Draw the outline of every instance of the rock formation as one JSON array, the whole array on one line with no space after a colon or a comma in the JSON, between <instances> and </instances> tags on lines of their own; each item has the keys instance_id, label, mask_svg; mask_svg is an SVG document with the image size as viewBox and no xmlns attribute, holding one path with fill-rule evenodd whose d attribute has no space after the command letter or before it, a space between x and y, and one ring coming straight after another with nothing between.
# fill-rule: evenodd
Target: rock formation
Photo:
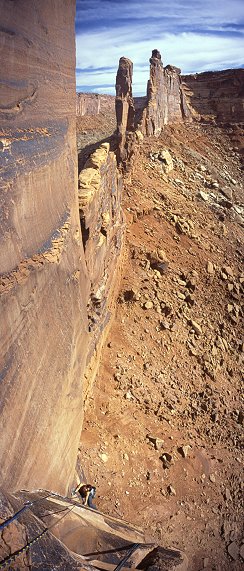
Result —
<instances>
[{"instance_id":1,"label":"rock formation","mask_svg":"<svg viewBox=\"0 0 244 571\"><path fill-rule=\"evenodd\" d=\"M212 72L207 72L191 75L182 75L183 87L188 104L195 116L200 118L208 117L221 122L235 122L239 123L244 121L244 69L232 69L220 71Z\"/></svg>"},{"instance_id":2,"label":"rock formation","mask_svg":"<svg viewBox=\"0 0 244 571\"><path fill-rule=\"evenodd\" d=\"M109 143L104 143L90 156L79 176L79 207L82 236L85 258L90 285L90 293L88 303L89 342L89 353L87 361L88 369L85 376L86 380L84 388L84 400L89 389L90 379L90 370L95 371L94 366L99 364L98 353L104 338L104 332L110 316L110 307L113 300L116 281L118 277L116 270L122 245L123 233L121 202L122 178L117 169L117 163L115 154L109 150Z\"/></svg>"},{"instance_id":3,"label":"rock formation","mask_svg":"<svg viewBox=\"0 0 244 571\"><path fill-rule=\"evenodd\" d=\"M152 53L150 60L150 77L147 88L147 96L133 99L132 94L132 79L133 65L131 61L124 57L120 59L116 82L116 109L118 140L118 159L125 169L135 151L136 142L141 138L141 135L159 135L166 124L171 123L180 122L186 119L190 120L191 116L181 84L180 69L169 65L164 68L161 59L161 55L159 51L155 49Z\"/></svg>"},{"instance_id":4,"label":"rock formation","mask_svg":"<svg viewBox=\"0 0 244 571\"><path fill-rule=\"evenodd\" d=\"M75 52L74 29L75 1L70 2L69 11L64 0L51 2L34 0L31 4L26 0L9 2L4 0L2 13L4 29L0 38L5 55L2 71L4 80L0 104L2 127L1 165L3 174L1 196L1 246L0 251L1 335L0 373L1 377L1 484L8 489L43 487L66 493L73 480L82 421L84 400L83 381L87 392L96 364L96 357L99 351L108 319L122 238L120 199L121 181L117 172L115 155L109 152L109 145L103 146L93 154L79 180L79 198L78 202L77 161L75 129ZM14 22L13 30L9 28L9 22ZM91 98L85 102L88 110Z\"/></svg>"},{"instance_id":5,"label":"rock formation","mask_svg":"<svg viewBox=\"0 0 244 571\"><path fill-rule=\"evenodd\" d=\"M3 83L0 102L2 147L0 152L2 172L0 238L1 347L0 356L1 400L1 443L0 447L1 483L8 489L40 487L41 482L44 487L66 492L73 476L81 427L83 406L82 379L88 347L88 322L86 309L89 289L89 282L82 244L78 211L77 180L77 162L75 128L75 40L74 33L75 1L71 0L68 11L65 0L21 2L3 0L1 4L2 31L1 36Z\"/></svg>"},{"instance_id":6,"label":"rock formation","mask_svg":"<svg viewBox=\"0 0 244 571\"><path fill-rule=\"evenodd\" d=\"M128 148L129 146L127 133L133 131L134 125L135 108L132 93L132 86L133 64L130 60L122 56L119 61L119 66L116 78L116 97L115 104L117 123L118 145L118 154L120 162L126 161L130 153Z\"/></svg>"},{"instance_id":7,"label":"rock formation","mask_svg":"<svg viewBox=\"0 0 244 571\"><path fill-rule=\"evenodd\" d=\"M150 78L148 82L147 95L147 103L145 117L145 131L147 135L159 135L162 130L164 125L175 122L181 122L183 119L191 117L190 116L181 87L180 69L168 64L164 69L161 59L161 53L157 50L153 50L150 60Z\"/></svg>"},{"instance_id":8,"label":"rock formation","mask_svg":"<svg viewBox=\"0 0 244 571\"><path fill-rule=\"evenodd\" d=\"M76 115L78 116L91 115L97 115L99 114L101 105L100 98L99 94L89 93L77 93L76 96Z\"/></svg>"}]
</instances>

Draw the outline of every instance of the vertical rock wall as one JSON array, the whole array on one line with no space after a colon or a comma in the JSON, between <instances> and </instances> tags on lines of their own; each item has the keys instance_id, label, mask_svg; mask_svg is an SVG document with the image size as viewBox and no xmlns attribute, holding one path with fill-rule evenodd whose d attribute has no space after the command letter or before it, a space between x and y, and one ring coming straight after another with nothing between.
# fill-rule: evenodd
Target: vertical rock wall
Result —
<instances>
[{"instance_id":1,"label":"vertical rock wall","mask_svg":"<svg viewBox=\"0 0 244 571\"><path fill-rule=\"evenodd\" d=\"M88 348L88 323L86 306L89 295L89 280L83 251L78 212L77 181L77 162L75 128L75 36L74 32L75 0L70 0L68 8L66 0L0 0L2 26L0 36L2 60L1 67L2 82L0 100L1 133L0 158L2 170L0 236L0 294L1 346L0 350L1 432L0 455L1 470L0 483L8 489L44 487L65 493L72 479L81 427L83 406L82 379Z\"/></svg>"},{"instance_id":2,"label":"vertical rock wall","mask_svg":"<svg viewBox=\"0 0 244 571\"><path fill-rule=\"evenodd\" d=\"M98 356L108 321L110 317L110 311L116 286L119 257L122 245L123 235L123 226L121 204L122 178L117 169L117 163L115 154L109 150L109 143L104 143L90 156L79 176L79 204L82 236L88 273L91 286L88 304L89 339L89 352L87 362L88 368L85 376L84 399L91 385L90 371L94 374L94 368L99 361Z\"/></svg>"},{"instance_id":3,"label":"vertical rock wall","mask_svg":"<svg viewBox=\"0 0 244 571\"><path fill-rule=\"evenodd\" d=\"M181 84L181 70L173 66L168 65L164 68L161 59L161 53L157 50L153 50L150 60L150 77L147 88L147 96L133 99L132 94L132 78L133 66L132 62L124 57L120 59L116 82L116 108L118 143L118 162L126 169L135 150L137 143L143 135L159 135L166 124L171 123L181 122L186 119L190 120L191 116Z\"/></svg>"},{"instance_id":4,"label":"vertical rock wall","mask_svg":"<svg viewBox=\"0 0 244 571\"><path fill-rule=\"evenodd\" d=\"M193 114L199 118L204 117L209 117L221 122L235 122L239 123L244 121L244 69L230 69L226 70L213 72L207 72L191 75L182 76L183 87L188 104L191 109Z\"/></svg>"},{"instance_id":5,"label":"vertical rock wall","mask_svg":"<svg viewBox=\"0 0 244 571\"><path fill-rule=\"evenodd\" d=\"M99 94L89 93L77 93L76 96L76 115L79 116L90 115L94 116L99 114L101 105L100 104L100 98Z\"/></svg>"},{"instance_id":6,"label":"vertical rock wall","mask_svg":"<svg viewBox=\"0 0 244 571\"><path fill-rule=\"evenodd\" d=\"M122 56L119 61L119 66L116 78L116 96L115 105L117 124L118 146L118 153L119 161L126 162L129 154L129 142L128 135L134 128L135 108L132 93L132 86L133 64L130 60Z\"/></svg>"},{"instance_id":7,"label":"vertical rock wall","mask_svg":"<svg viewBox=\"0 0 244 571\"><path fill-rule=\"evenodd\" d=\"M145 130L147 135L159 135L165 124L179 122L190 116L185 100L181 85L180 69L173 66L169 65L164 68L161 59L161 53L157 50L153 50L150 60L150 78L148 83L147 96L147 104L145 112Z\"/></svg>"}]
</instances>

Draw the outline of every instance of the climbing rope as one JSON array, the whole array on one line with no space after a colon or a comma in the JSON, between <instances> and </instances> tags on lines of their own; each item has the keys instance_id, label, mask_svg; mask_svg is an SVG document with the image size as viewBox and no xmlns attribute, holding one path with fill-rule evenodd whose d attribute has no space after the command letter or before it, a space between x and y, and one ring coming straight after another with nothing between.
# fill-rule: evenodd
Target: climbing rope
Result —
<instances>
[{"instance_id":1,"label":"climbing rope","mask_svg":"<svg viewBox=\"0 0 244 571\"><path fill-rule=\"evenodd\" d=\"M10 562L14 562L16 558L17 557L22 554L28 551L32 546L35 543L43 537L47 532L61 521L67 514L73 510L76 506L72 506L71 508L66 508L67 512L55 522L50 526L46 527L43 531L30 541L24 546L9 556L3 559L0 563L0 569L1 569L7 566ZM52 515L52 513L48 514L46 515ZM47 496L48 498L51 494ZM62 511L66 511L64 510L59 510ZM41 498L44 499L46 498Z\"/></svg>"},{"instance_id":2,"label":"climbing rope","mask_svg":"<svg viewBox=\"0 0 244 571\"><path fill-rule=\"evenodd\" d=\"M35 504L49 497L51 497L52 494L48 494L48 495L33 501L34 502L28 501L21 508L12 516L0 524L0 531L3 529L13 521L18 518L18 516L22 513L27 509L28 509Z\"/></svg>"},{"instance_id":3,"label":"climbing rope","mask_svg":"<svg viewBox=\"0 0 244 571\"><path fill-rule=\"evenodd\" d=\"M4 529L5 527L11 523L16 519L18 518L18 516L31 506L32 506L32 503L28 504L30 505L25 505L17 512L12 516L6 520L2 523L0 525L0 530Z\"/></svg>"},{"instance_id":4,"label":"climbing rope","mask_svg":"<svg viewBox=\"0 0 244 571\"><path fill-rule=\"evenodd\" d=\"M129 551L129 552L119 563L115 568L114 571L120 571L132 554L132 553L138 549L141 545L140 543L135 543L131 548Z\"/></svg>"}]
</instances>

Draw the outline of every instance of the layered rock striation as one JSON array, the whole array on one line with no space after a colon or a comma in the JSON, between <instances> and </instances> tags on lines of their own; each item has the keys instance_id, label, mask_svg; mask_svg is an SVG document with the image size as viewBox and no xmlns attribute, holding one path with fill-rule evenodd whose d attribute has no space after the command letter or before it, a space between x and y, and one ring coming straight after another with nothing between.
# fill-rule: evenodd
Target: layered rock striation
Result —
<instances>
[{"instance_id":1,"label":"layered rock striation","mask_svg":"<svg viewBox=\"0 0 244 571\"><path fill-rule=\"evenodd\" d=\"M84 382L87 391L97 365L97 355L102 343L111 305L122 238L122 224L120 203L121 183L117 170L115 155L109 151L109 145L102 146L90 159L79 181L79 198L78 193L76 135L75 42L74 28L75 0L70 1L68 10L65 0L22 2L2 0L2 26L0 39L3 56L2 76L3 80L0 102L1 128L0 158L2 171L0 237L0 268L1 340L0 363L1 415L0 425L2 437L0 447L1 474L0 484L9 490L42 487L66 494L73 482L84 409ZM99 98L90 98L84 102L88 110L91 99L99 103Z\"/></svg>"},{"instance_id":2,"label":"layered rock striation","mask_svg":"<svg viewBox=\"0 0 244 571\"><path fill-rule=\"evenodd\" d=\"M124 226L122 216L121 204L122 184L122 177L117 168L116 156L110 149L109 143L103 143L89 158L79 176L79 188L78 193L81 230L86 264L90 285L90 292L88 302L89 350L87 361L86 380L84 388L84 401L88 392L99 361L99 354L109 320L118 278L119 262L119 257L122 247Z\"/></svg>"},{"instance_id":3,"label":"layered rock striation","mask_svg":"<svg viewBox=\"0 0 244 571\"><path fill-rule=\"evenodd\" d=\"M164 126L170 123L182 122L184 120L191 120L191 116L182 87L181 82L180 69L169 65L164 68L161 58L161 53L157 50L153 50L150 60L150 78L148 82L146 97L141 97L133 99L132 92L132 79L133 65L131 61L124 57L120 59L116 82L116 108L118 143L118 160L122 164L124 169L126 169L135 151L136 145L143 135L149 136L151 135L158 136L161 132Z\"/></svg>"},{"instance_id":4,"label":"layered rock striation","mask_svg":"<svg viewBox=\"0 0 244 571\"><path fill-rule=\"evenodd\" d=\"M144 129L147 135L158 135L161 133L163 126L169 123L178 122L190 117L189 111L185 101L184 94L181 87L180 69L168 64L164 69L159 50L153 50L150 60L150 78L148 82L147 95L147 103L145 113L145 125Z\"/></svg>"},{"instance_id":5,"label":"layered rock striation","mask_svg":"<svg viewBox=\"0 0 244 571\"><path fill-rule=\"evenodd\" d=\"M101 102L99 94L89 93L85 93L81 92L76 94L76 115L79 116L87 116L93 115L91 116L97 115L99 114L101 106Z\"/></svg>"},{"instance_id":6,"label":"layered rock striation","mask_svg":"<svg viewBox=\"0 0 244 571\"><path fill-rule=\"evenodd\" d=\"M44 487L66 492L73 477L82 419L83 402L82 391L82 380L88 348L88 335L87 302L89 294L89 282L82 244L78 211L77 180L77 161L75 127L75 40L74 33L75 1L71 0L68 11L65 0L22 2L2 0L1 5L2 28L1 32L2 66L1 71L3 82L0 99L1 129L1 142L0 159L2 168L0 238L0 301L1 336L0 369L1 409L0 422L1 436L0 453L1 470L0 483L7 489Z\"/></svg>"},{"instance_id":7,"label":"layered rock striation","mask_svg":"<svg viewBox=\"0 0 244 571\"><path fill-rule=\"evenodd\" d=\"M230 122L239 123L244 121L244 69L229 69L221 71L209 72L182 76L182 83L187 102L192 111L193 115L197 118L204 118L208 117L220 122Z\"/></svg>"}]
</instances>

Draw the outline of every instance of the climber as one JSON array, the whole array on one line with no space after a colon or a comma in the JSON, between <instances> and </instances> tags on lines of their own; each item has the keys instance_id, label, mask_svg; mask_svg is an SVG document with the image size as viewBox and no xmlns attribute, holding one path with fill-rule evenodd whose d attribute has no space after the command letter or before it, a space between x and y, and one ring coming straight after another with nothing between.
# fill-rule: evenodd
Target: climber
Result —
<instances>
[{"instance_id":1,"label":"climber","mask_svg":"<svg viewBox=\"0 0 244 571\"><path fill-rule=\"evenodd\" d=\"M74 494L79 493L82 499L83 506L84 505L89 507L92 509L97 509L95 505L92 503L93 497L94 499L96 492L96 487L89 484L79 483L79 484L76 488L72 493L72 497Z\"/></svg>"}]
</instances>

